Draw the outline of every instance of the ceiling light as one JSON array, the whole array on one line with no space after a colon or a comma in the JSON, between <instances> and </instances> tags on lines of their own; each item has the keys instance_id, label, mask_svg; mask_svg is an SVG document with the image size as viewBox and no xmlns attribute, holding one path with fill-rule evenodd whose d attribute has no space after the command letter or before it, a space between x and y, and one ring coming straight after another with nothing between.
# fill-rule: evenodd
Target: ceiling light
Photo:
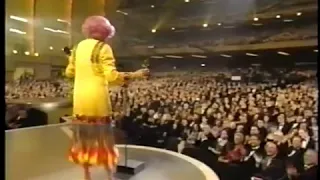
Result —
<instances>
[{"instance_id":1,"label":"ceiling light","mask_svg":"<svg viewBox=\"0 0 320 180\"><path fill-rule=\"evenodd\" d=\"M258 21L260 19L256 17L253 18L254 21Z\"/></svg>"},{"instance_id":2,"label":"ceiling light","mask_svg":"<svg viewBox=\"0 0 320 180\"><path fill-rule=\"evenodd\" d=\"M205 23L204 25L203 23L203 27L208 27L208 24Z\"/></svg>"},{"instance_id":3,"label":"ceiling light","mask_svg":"<svg viewBox=\"0 0 320 180\"><path fill-rule=\"evenodd\" d=\"M233 56L225 54L221 54L220 56L228 58L231 58Z\"/></svg>"},{"instance_id":4,"label":"ceiling light","mask_svg":"<svg viewBox=\"0 0 320 180\"><path fill-rule=\"evenodd\" d=\"M290 19L284 19L283 22L292 22L294 20Z\"/></svg>"},{"instance_id":5,"label":"ceiling light","mask_svg":"<svg viewBox=\"0 0 320 180\"><path fill-rule=\"evenodd\" d=\"M295 63L295 65L317 65L317 63L315 62L299 62Z\"/></svg>"},{"instance_id":6,"label":"ceiling light","mask_svg":"<svg viewBox=\"0 0 320 180\"><path fill-rule=\"evenodd\" d=\"M16 50L11 51L15 54L17 54L19 52Z\"/></svg>"},{"instance_id":7,"label":"ceiling light","mask_svg":"<svg viewBox=\"0 0 320 180\"><path fill-rule=\"evenodd\" d=\"M247 56L257 57L259 55L251 53L246 53Z\"/></svg>"},{"instance_id":8,"label":"ceiling light","mask_svg":"<svg viewBox=\"0 0 320 180\"><path fill-rule=\"evenodd\" d=\"M179 59L184 58L180 56L168 55L167 55L165 56L171 58L175 58Z\"/></svg>"},{"instance_id":9,"label":"ceiling light","mask_svg":"<svg viewBox=\"0 0 320 180\"><path fill-rule=\"evenodd\" d=\"M316 50L315 48L314 52L318 52L317 48Z\"/></svg>"},{"instance_id":10,"label":"ceiling light","mask_svg":"<svg viewBox=\"0 0 320 180\"><path fill-rule=\"evenodd\" d=\"M207 65L205 64L201 64L201 67L205 67Z\"/></svg>"},{"instance_id":11,"label":"ceiling light","mask_svg":"<svg viewBox=\"0 0 320 180\"><path fill-rule=\"evenodd\" d=\"M262 26L264 24L260 23L254 23L251 25L256 26Z\"/></svg>"},{"instance_id":12,"label":"ceiling light","mask_svg":"<svg viewBox=\"0 0 320 180\"><path fill-rule=\"evenodd\" d=\"M189 0L184 0L185 2L189 2Z\"/></svg>"},{"instance_id":13,"label":"ceiling light","mask_svg":"<svg viewBox=\"0 0 320 180\"><path fill-rule=\"evenodd\" d=\"M165 57L160 56L151 56L151 58L156 59L161 59Z\"/></svg>"},{"instance_id":14,"label":"ceiling light","mask_svg":"<svg viewBox=\"0 0 320 180\"><path fill-rule=\"evenodd\" d=\"M57 31L51 28L45 27L44 26L44 30L52 32L56 32Z\"/></svg>"},{"instance_id":15,"label":"ceiling light","mask_svg":"<svg viewBox=\"0 0 320 180\"><path fill-rule=\"evenodd\" d=\"M201 55L191 55L192 57L201 58L207 58L207 56Z\"/></svg>"},{"instance_id":16,"label":"ceiling light","mask_svg":"<svg viewBox=\"0 0 320 180\"><path fill-rule=\"evenodd\" d=\"M280 55L289 56L290 54L289 53L278 51L280 52L276 52Z\"/></svg>"},{"instance_id":17,"label":"ceiling light","mask_svg":"<svg viewBox=\"0 0 320 180\"><path fill-rule=\"evenodd\" d=\"M27 19L20 17L11 15L10 18L11 19L23 22L27 23L29 21Z\"/></svg>"},{"instance_id":18,"label":"ceiling light","mask_svg":"<svg viewBox=\"0 0 320 180\"><path fill-rule=\"evenodd\" d=\"M68 34L70 34L68 32L60 30L56 30L57 33Z\"/></svg>"},{"instance_id":19,"label":"ceiling light","mask_svg":"<svg viewBox=\"0 0 320 180\"><path fill-rule=\"evenodd\" d=\"M154 8L156 6L152 5L151 4L151 8Z\"/></svg>"},{"instance_id":20,"label":"ceiling light","mask_svg":"<svg viewBox=\"0 0 320 180\"><path fill-rule=\"evenodd\" d=\"M69 24L69 22L65 20L59 19L56 20L59 22L65 23Z\"/></svg>"},{"instance_id":21,"label":"ceiling light","mask_svg":"<svg viewBox=\"0 0 320 180\"><path fill-rule=\"evenodd\" d=\"M296 14L297 16L301 16L303 14L301 12L297 12Z\"/></svg>"},{"instance_id":22,"label":"ceiling light","mask_svg":"<svg viewBox=\"0 0 320 180\"><path fill-rule=\"evenodd\" d=\"M281 16L280 15L276 15L276 18L281 18Z\"/></svg>"},{"instance_id":23,"label":"ceiling light","mask_svg":"<svg viewBox=\"0 0 320 180\"><path fill-rule=\"evenodd\" d=\"M175 30L175 28L173 27L170 29Z\"/></svg>"},{"instance_id":24,"label":"ceiling light","mask_svg":"<svg viewBox=\"0 0 320 180\"><path fill-rule=\"evenodd\" d=\"M15 33L19 34L24 35L27 33L25 32L17 29L11 28L10 27L9 31Z\"/></svg>"},{"instance_id":25,"label":"ceiling light","mask_svg":"<svg viewBox=\"0 0 320 180\"><path fill-rule=\"evenodd\" d=\"M34 56L39 56L39 53L34 53Z\"/></svg>"},{"instance_id":26,"label":"ceiling light","mask_svg":"<svg viewBox=\"0 0 320 180\"><path fill-rule=\"evenodd\" d=\"M67 32L62 30L49 28L50 27L44 27L44 30L49 31L55 33L70 34Z\"/></svg>"},{"instance_id":27,"label":"ceiling light","mask_svg":"<svg viewBox=\"0 0 320 180\"><path fill-rule=\"evenodd\" d=\"M30 55L30 52L26 51L25 54L26 55Z\"/></svg>"},{"instance_id":28,"label":"ceiling light","mask_svg":"<svg viewBox=\"0 0 320 180\"><path fill-rule=\"evenodd\" d=\"M151 32L154 33L156 32L156 29L152 29Z\"/></svg>"},{"instance_id":29,"label":"ceiling light","mask_svg":"<svg viewBox=\"0 0 320 180\"><path fill-rule=\"evenodd\" d=\"M53 50L53 47L51 46L48 48L51 50Z\"/></svg>"},{"instance_id":30,"label":"ceiling light","mask_svg":"<svg viewBox=\"0 0 320 180\"><path fill-rule=\"evenodd\" d=\"M124 15L128 15L128 13L118 10L115 12L120 13Z\"/></svg>"},{"instance_id":31,"label":"ceiling light","mask_svg":"<svg viewBox=\"0 0 320 180\"><path fill-rule=\"evenodd\" d=\"M217 23L218 27L219 26L223 25L221 23Z\"/></svg>"}]
</instances>

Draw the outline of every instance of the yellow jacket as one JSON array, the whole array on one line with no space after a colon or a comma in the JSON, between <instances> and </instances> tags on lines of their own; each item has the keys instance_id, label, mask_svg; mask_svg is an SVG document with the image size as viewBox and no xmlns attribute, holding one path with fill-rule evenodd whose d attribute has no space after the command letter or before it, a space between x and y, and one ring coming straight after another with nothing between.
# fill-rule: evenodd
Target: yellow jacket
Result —
<instances>
[{"instance_id":1,"label":"yellow jacket","mask_svg":"<svg viewBox=\"0 0 320 180\"><path fill-rule=\"evenodd\" d=\"M66 76L70 78L74 77L73 109L73 115L102 117L111 115L112 110L108 87L112 84L123 85L125 74L117 71L115 65L115 61L111 47L103 42L92 39L86 39L77 44L72 52L72 54L69 58L69 63L65 71Z\"/></svg>"}]
</instances>

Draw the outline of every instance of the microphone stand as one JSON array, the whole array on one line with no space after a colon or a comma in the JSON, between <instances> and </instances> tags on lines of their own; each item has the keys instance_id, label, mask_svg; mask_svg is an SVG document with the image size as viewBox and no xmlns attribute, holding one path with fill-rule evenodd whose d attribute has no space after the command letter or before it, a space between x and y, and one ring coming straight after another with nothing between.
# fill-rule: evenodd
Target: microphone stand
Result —
<instances>
[{"instance_id":1,"label":"microphone stand","mask_svg":"<svg viewBox=\"0 0 320 180\"><path fill-rule=\"evenodd\" d=\"M129 161L128 156L128 149L127 134L126 137L124 144L124 164L122 165L118 165L118 172L124 173L127 174L134 174L139 172L144 169L145 164L144 162L130 159ZM124 117L127 115L127 111L130 106L129 101L129 92L127 80L125 80L125 82L123 86L122 87L122 105ZM143 68L147 68L148 66L149 65L142 65ZM120 122L120 127L123 128L121 124ZM146 61L144 61L144 64L145 64Z\"/></svg>"},{"instance_id":2,"label":"microphone stand","mask_svg":"<svg viewBox=\"0 0 320 180\"><path fill-rule=\"evenodd\" d=\"M123 93L122 92L123 100L123 111L125 115L124 117L126 116L127 108L128 110L127 104L128 106L127 102L128 104L128 84L124 84L122 87ZM124 162L124 166L127 167L128 163L127 165L128 161L128 149L127 151L128 147L127 149L128 142L127 144L127 137L125 140L124 149L125 151L124 156L125 160Z\"/></svg>"}]
</instances>

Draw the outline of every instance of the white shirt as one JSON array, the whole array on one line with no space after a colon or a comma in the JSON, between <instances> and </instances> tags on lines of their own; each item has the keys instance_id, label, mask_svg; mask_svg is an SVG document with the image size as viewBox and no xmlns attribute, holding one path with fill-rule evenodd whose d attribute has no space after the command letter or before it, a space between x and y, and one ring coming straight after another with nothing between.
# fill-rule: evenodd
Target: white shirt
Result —
<instances>
[{"instance_id":1,"label":"white shirt","mask_svg":"<svg viewBox=\"0 0 320 180\"><path fill-rule=\"evenodd\" d=\"M306 148L310 140L310 137L302 141L302 145L301 146L302 148Z\"/></svg>"}]
</instances>

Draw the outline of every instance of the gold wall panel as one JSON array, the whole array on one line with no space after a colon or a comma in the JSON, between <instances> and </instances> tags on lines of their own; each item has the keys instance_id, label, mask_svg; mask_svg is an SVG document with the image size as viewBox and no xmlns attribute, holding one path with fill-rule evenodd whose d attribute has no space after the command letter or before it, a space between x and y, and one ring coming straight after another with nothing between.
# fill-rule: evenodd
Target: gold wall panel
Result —
<instances>
[{"instance_id":1,"label":"gold wall panel","mask_svg":"<svg viewBox=\"0 0 320 180\"><path fill-rule=\"evenodd\" d=\"M43 29L45 28L49 28L53 30L59 30L64 31L67 33L71 33L67 31L69 31L68 24L71 9L70 6L70 2L73 0L36 0L35 9L35 30L36 34L35 39L35 48L38 53L43 54L54 54L63 53L62 50L63 47L68 46L70 38L70 34L61 33L53 32ZM62 20L67 22L61 22L57 19Z\"/></svg>"},{"instance_id":2,"label":"gold wall panel","mask_svg":"<svg viewBox=\"0 0 320 180\"><path fill-rule=\"evenodd\" d=\"M112 22L112 17L117 14L116 11L120 3L120 0L11 0L6 2L6 29L7 27L6 35L6 46L7 54L12 54L14 48L16 50L17 43L23 44L26 46L25 50L21 50L18 54L24 56L24 51L29 51L31 56L35 56L37 52L41 56L36 58L41 62L42 57L58 56L63 54L62 48L66 46L72 46L84 38L81 32L81 26L87 16L98 15L107 16ZM27 32L26 36L8 32L11 26L18 27L19 30ZM29 20L29 23L24 23L10 19L10 15L18 16ZM45 27L55 30L61 30L67 33L56 33L44 30ZM59 19L64 20L66 23L61 22L57 21ZM53 61L61 61L61 59L56 59Z\"/></svg>"},{"instance_id":3,"label":"gold wall panel","mask_svg":"<svg viewBox=\"0 0 320 180\"><path fill-rule=\"evenodd\" d=\"M10 53L16 46L17 48L17 44L24 46L22 49L30 51L31 50L33 50L33 34L32 21L34 13L33 8L33 6L34 0L11 0L6 2L6 48ZM10 19L10 15L21 17L29 20L29 23L26 23ZM13 28L18 29L27 33L26 35L23 35L10 32L9 31L10 28Z\"/></svg>"}]
</instances>

